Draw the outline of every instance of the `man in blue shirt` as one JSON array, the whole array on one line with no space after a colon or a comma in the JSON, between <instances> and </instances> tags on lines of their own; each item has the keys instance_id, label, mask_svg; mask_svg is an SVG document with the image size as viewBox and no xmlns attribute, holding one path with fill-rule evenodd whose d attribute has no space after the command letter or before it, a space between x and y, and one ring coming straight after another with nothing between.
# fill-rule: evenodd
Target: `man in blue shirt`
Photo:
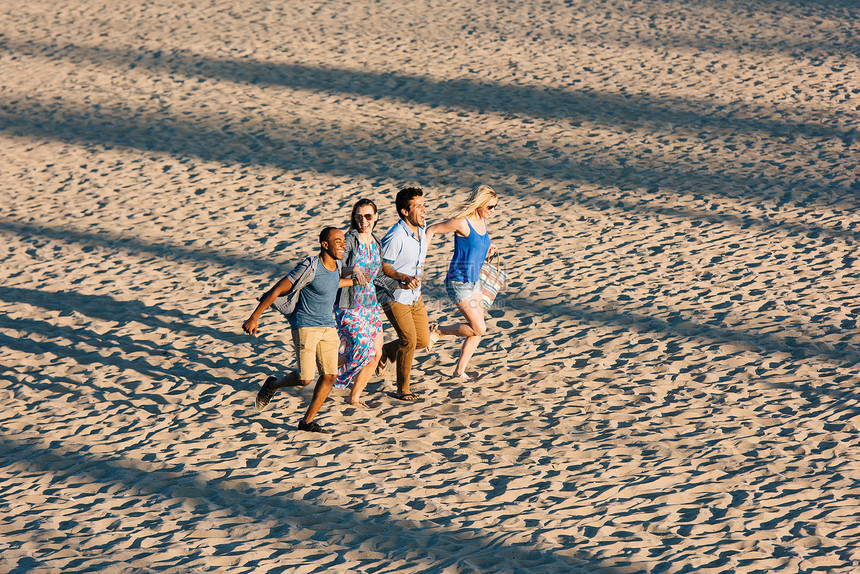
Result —
<instances>
[{"instance_id":1,"label":"man in blue shirt","mask_svg":"<svg viewBox=\"0 0 860 574\"><path fill-rule=\"evenodd\" d=\"M421 280L423 264L427 251L427 242L425 232L425 219L426 211L423 189L410 187L399 190L394 202L401 220L390 229L382 239L382 275L377 281L377 295L387 317L397 333L398 339L384 345L378 373L382 370L387 362L395 361L397 373L397 393L393 396L406 401L416 401L417 397L410 390L410 371L415 350L429 347L431 339L427 313L421 294Z\"/></svg>"},{"instance_id":2,"label":"man in blue shirt","mask_svg":"<svg viewBox=\"0 0 860 574\"><path fill-rule=\"evenodd\" d=\"M298 372L294 371L279 380L275 377L267 378L257 396L255 407L259 413L269 403L276 390L283 387L306 386L313 381L316 366L320 373L308 411L298 425L299 430L326 433L313 419L331 390L338 372L338 355L339 341L333 316L333 308L338 288L353 285L354 279L342 279L340 262L343 258L345 250L345 237L341 231L333 227L326 227L320 234L320 256L306 258L264 295L250 317L243 325L243 331L256 336L259 317L279 296L289 293L294 286L300 289L294 311L290 314L291 336L297 354Z\"/></svg>"}]
</instances>

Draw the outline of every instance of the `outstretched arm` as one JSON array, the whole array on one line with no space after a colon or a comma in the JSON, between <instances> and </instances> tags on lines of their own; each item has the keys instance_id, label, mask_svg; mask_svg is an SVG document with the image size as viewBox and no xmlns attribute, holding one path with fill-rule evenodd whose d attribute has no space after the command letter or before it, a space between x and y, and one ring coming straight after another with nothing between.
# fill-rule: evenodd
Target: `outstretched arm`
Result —
<instances>
[{"instance_id":1,"label":"outstretched arm","mask_svg":"<svg viewBox=\"0 0 860 574\"><path fill-rule=\"evenodd\" d=\"M465 236L469 234L468 225L465 218L455 218L442 222L428 226L425 232L427 238L428 246L432 241L433 235L446 233L457 232Z\"/></svg>"},{"instance_id":2,"label":"outstretched arm","mask_svg":"<svg viewBox=\"0 0 860 574\"><path fill-rule=\"evenodd\" d=\"M274 302L276 298L289 291L292 286L292 282L285 276L269 290L261 299L259 303L249 318L244 322L242 327L244 331L252 335L256 336L259 318L264 311Z\"/></svg>"}]
</instances>

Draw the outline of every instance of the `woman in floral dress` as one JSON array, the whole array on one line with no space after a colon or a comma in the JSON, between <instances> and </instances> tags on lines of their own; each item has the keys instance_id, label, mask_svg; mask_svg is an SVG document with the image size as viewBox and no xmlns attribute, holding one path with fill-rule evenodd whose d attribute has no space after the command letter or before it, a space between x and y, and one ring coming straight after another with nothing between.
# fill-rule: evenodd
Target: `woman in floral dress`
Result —
<instances>
[{"instance_id":1,"label":"woman in floral dress","mask_svg":"<svg viewBox=\"0 0 860 574\"><path fill-rule=\"evenodd\" d=\"M340 289L336 302L335 315L344 352L335 387L344 388L353 382L348 403L363 408L369 407L359 399L381 357L383 337L378 303L373 282L381 267L381 243L373 232L378 216L377 206L369 199L361 199L353 206L349 230L346 234L346 249L343 261L344 275L353 274L354 286Z\"/></svg>"}]
</instances>

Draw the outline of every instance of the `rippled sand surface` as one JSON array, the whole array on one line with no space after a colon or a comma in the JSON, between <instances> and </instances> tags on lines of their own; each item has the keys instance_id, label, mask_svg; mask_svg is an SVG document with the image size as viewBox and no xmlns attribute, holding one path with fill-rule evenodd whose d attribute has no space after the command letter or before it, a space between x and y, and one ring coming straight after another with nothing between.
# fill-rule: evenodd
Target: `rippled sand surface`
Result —
<instances>
[{"instance_id":1,"label":"rippled sand surface","mask_svg":"<svg viewBox=\"0 0 860 574\"><path fill-rule=\"evenodd\" d=\"M481 2L363 1L340 2L0 0L0 570L7 572L312 572L855 573L860 571L860 327L858 240L860 236L860 5L847 0ZM490 230L512 277L488 319L489 330L471 365L480 380L466 385L450 380L459 345L450 339L415 357L416 405L395 401L393 371L368 384L369 412L346 405L347 391L335 391L317 419L333 433L322 437L294 430L311 390L280 391L262 415L253 410L254 395L265 377L294 367L293 353L279 341L286 323L268 311L256 340L240 332L256 296L315 247L322 226L345 226L351 204L364 196L382 207L380 230L394 224L393 193L407 184L426 188L430 222L439 220L478 183L492 184L503 198ZM455 314L441 283L452 245L439 239L428 256L425 293L432 321L451 322Z\"/></svg>"}]
</instances>

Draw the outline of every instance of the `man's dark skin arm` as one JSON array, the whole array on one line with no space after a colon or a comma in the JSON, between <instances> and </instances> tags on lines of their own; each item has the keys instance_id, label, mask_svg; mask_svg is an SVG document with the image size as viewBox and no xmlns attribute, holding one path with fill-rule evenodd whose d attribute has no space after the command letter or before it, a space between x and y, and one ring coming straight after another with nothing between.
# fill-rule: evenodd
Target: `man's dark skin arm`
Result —
<instances>
[{"instance_id":1,"label":"man's dark skin arm","mask_svg":"<svg viewBox=\"0 0 860 574\"><path fill-rule=\"evenodd\" d=\"M256 336L259 318L266 309L274 302L276 298L288 292L292 287L291 281L284 277L269 290L262 298L250 317L244 322L242 327L245 332L250 334Z\"/></svg>"},{"instance_id":2,"label":"man's dark skin arm","mask_svg":"<svg viewBox=\"0 0 860 574\"><path fill-rule=\"evenodd\" d=\"M252 335L256 336L259 318L266 309L273 304L276 298L290 291L292 285L291 281L284 277L269 290L262 298L250 317L244 322L242 327L244 331ZM350 278L340 278L339 287L343 287L354 286L357 282Z\"/></svg>"}]
</instances>

